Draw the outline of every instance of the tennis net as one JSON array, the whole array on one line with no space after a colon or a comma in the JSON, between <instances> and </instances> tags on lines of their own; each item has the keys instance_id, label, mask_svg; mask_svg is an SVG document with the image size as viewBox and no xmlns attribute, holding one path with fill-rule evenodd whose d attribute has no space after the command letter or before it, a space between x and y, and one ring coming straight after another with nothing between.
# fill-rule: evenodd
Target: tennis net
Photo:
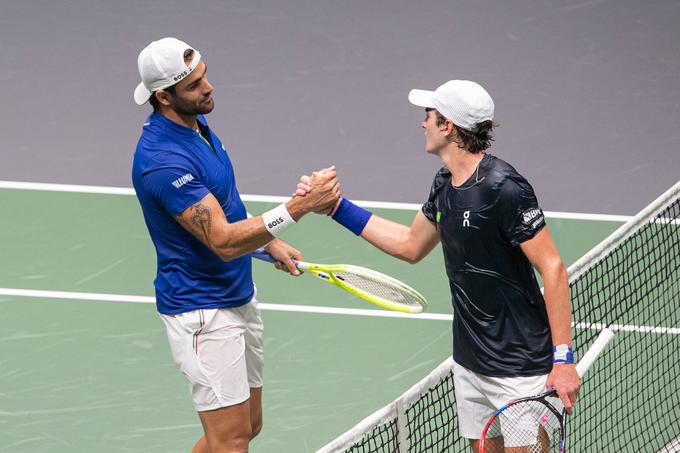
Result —
<instances>
[{"instance_id":1,"label":"tennis net","mask_svg":"<svg viewBox=\"0 0 680 453\"><path fill-rule=\"evenodd\" d=\"M574 417L568 419L567 452L680 452L680 396L678 380L680 359L680 181L569 268L571 297L575 330L573 339L578 352L584 353L603 327L617 331L617 336L585 378ZM449 358L400 397L321 449L317 453L345 452L398 453L434 452L469 452L468 442L458 436L453 387L452 360Z\"/></svg>"}]
</instances>

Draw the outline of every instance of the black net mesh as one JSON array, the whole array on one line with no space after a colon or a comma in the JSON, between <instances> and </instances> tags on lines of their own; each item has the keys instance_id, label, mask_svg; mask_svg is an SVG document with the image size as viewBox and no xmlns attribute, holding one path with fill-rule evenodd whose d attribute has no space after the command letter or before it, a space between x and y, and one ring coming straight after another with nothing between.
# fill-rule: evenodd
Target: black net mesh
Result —
<instances>
[{"instance_id":1,"label":"black net mesh","mask_svg":"<svg viewBox=\"0 0 680 453\"><path fill-rule=\"evenodd\" d=\"M374 429L374 430L367 432L365 436L353 446L345 451L354 453L363 452L394 452L398 451L397 432L396 421L394 420L379 426Z\"/></svg>"},{"instance_id":2,"label":"black net mesh","mask_svg":"<svg viewBox=\"0 0 680 453\"><path fill-rule=\"evenodd\" d=\"M583 353L597 335L600 328L585 328L591 323L611 325L618 335L585 378L576 414L568 423L567 451L604 451L657 452L680 436L678 363L680 363L680 202L676 200L652 220L642 226L604 258L571 283L571 293L575 319L582 328L575 329L575 343Z\"/></svg>"},{"instance_id":3,"label":"black net mesh","mask_svg":"<svg viewBox=\"0 0 680 453\"><path fill-rule=\"evenodd\" d=\"M578 356L584 353L603 327L609 326L618 334L586 376L574 414L567 422L567 452L680 452L680 291L680 202L676 200L654 218L641 225L607 255L570 283L574 320L576 324L574 342ZM432 391L425 391L422 397L406 410L407 452L470 452L467 441L458 436L452 378L449 373ZM395 425L391 423L367 433L360 443L348 450L354 452L398 452Z\"/></svg>"}]
</instances>

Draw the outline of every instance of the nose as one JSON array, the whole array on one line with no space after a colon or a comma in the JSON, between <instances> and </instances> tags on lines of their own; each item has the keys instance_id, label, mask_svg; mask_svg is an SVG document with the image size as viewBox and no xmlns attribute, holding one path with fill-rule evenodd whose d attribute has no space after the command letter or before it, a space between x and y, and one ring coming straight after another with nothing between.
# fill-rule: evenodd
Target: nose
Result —
<instances>
[{"instance_id":1,"label":"nose","mask_svg":"<svg viewBox=\"0 0 680 453\"><path fill-rule=\"evenodd\" d=\"M205 80L204 93L209 94L213 91L213 87L206 78Z\"/></svg>"},{"instance_id":2,"label":"nose","mask_svg":"<svg viewBox=\"0 0 680 453\"><path fill-rule=\"evenodd\" d=\"M426 127L426 121L422 121L421 124L421 128L425 129Z\"/></svg>"}]
</instances>

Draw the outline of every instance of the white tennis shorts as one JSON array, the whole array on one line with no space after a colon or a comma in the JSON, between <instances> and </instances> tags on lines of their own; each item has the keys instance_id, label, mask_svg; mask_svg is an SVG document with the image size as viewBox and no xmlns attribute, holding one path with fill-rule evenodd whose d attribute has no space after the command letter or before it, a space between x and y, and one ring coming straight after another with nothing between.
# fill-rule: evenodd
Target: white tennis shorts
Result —
<instances>
[{"instance_id":1,"label":"white tennis shorts","mask_svg":"<svg viewBox=\"0 0 680 453\"><path fill-rule=\"evenodd\" d=\"M484 427L491 416L499 409L511 401L519 398L536 395L546 391L545 385L548 375L544 375L524 377L491 377L482 375L465 368L454 361L454 384L460 436L469 439L479 439ZM501 433L489 433L491 438Z\"/></svg>"},{"instance_id":2,"label":"white tennis shorts","mask_svg":"<svg viewBox=\"0 0 680 453\"><path fill-rule=\"evenodd\" d=\"M250 388L262 388L264 360L262 335L263 326L256 299L252 298L251 303L235 308L210 309L196 310L175 315L160 315L165 325L173 358L179 369L187 379L195 408L198 412L207 411L238 404L250 399Z\"/></svg>"}]
</instances>

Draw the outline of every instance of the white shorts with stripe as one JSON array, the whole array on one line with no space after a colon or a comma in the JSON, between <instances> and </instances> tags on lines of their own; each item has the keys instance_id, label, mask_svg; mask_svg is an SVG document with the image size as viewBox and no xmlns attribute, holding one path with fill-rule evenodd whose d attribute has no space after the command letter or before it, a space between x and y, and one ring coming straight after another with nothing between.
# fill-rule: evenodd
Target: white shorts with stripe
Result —
<instances>
[{"instance_id":1,"label":"white shorts with stripe","mask_svg":"<svg viewBox=\"0 0 680 453\"><path fill-rule=\"evenodd\" d=\"M483 429L490 417L499 409L511 401L520 398L540 394L546 390L545 385L548 375L544 375L524 377L491 377L482 375L465 368L454 361L454 384L460 436L469 439L479 439ZM494 437L492 433L489 437Z\"/></svg>"},{"instance_id":2,"label":"white shorts with stripe","mask_svg":"<svg viewBox=\"0 0 680 453\"><path fill-rule=\"evenodd\" d=\"M207 411L238 404L250 399L250 388L262 388L264 360L262 335L263 326L256 299L254 297L248 304L234 308L210 309L196 310L175 315L160 315L164 322L173 358L179 369L187 379L195 408L198 412Z\"/></svg>"}]
</instances>

